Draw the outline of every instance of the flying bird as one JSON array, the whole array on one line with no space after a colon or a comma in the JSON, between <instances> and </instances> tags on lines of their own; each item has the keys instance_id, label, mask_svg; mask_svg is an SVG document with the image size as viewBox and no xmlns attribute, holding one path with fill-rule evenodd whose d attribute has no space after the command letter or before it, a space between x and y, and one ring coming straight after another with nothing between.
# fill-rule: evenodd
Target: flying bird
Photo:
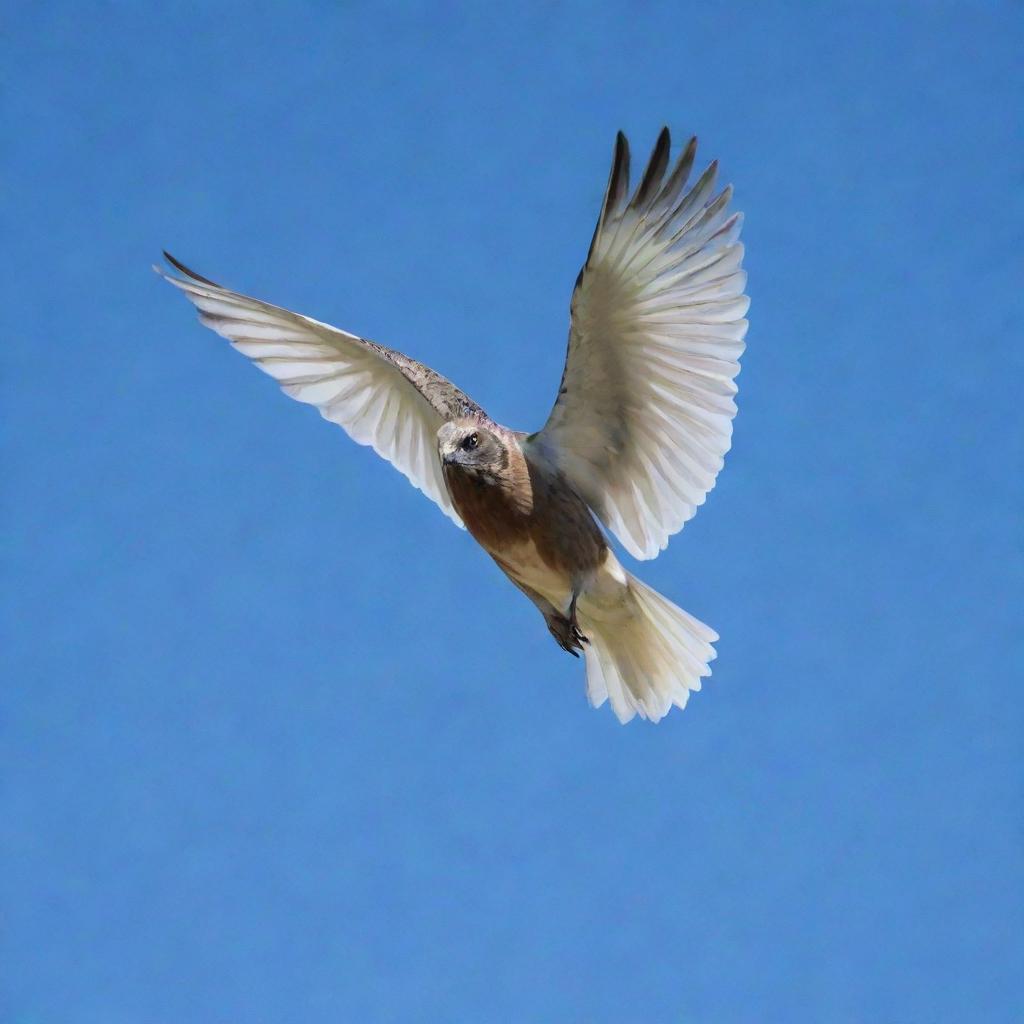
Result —
<instances>
[{"instance_id":1,"label":"flying bird","mask_svg":"<svg viewBox=\"0 0 1024 1024\"><path fill-rule=\"evenodd\" d=\"M716 193L717 162L712 162L688 189L697 147L692 137L670 169L670 131L661 132L639 184L630 192L628 140L618 133L607 188L589 251L573 291L567 356L555 403L543 428L529 435L494 422L475 401L433 370L396 350L220 286L163 253L179 276L154 268L196 305L201 320L276 380L290 397L314 406L360 444L372 446L479 543L520 591L536 605L561 649L585 660L588 701L597 708L607 700L622 723L637 715L657 722L675 705L681 708L709 673L718 634L634 577L620 563L599 523L636 559L653 559L705 500L730 448L737 375L747 327L739 213L730 213L731 185Z\"/></svg>"}]
</instances>

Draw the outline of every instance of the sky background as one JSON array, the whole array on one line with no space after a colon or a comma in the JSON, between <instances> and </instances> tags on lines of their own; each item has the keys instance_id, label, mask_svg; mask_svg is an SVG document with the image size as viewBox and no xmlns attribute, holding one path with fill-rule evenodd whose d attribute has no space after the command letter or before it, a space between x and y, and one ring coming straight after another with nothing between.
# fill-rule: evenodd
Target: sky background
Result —
<instances>
[{"instance_id":1,"label":"sky background","mask_svg":"<svg viewBox=\"0 0 1024 1024\"><path fill-rule=\"evenodd\" d=\"M504 15L485 5L229 4L5 4L2 71L5 272L3 278L3 679L0 701L0 1020L14 1024L158 1024L295 1021L1010 1022L1024 1015L1024 559L1022 553L1024 238L1022 4L525 4ZM245 364L149 269L163 246L214 279L408 351L457 381L499 421L530 430L544 422L562 366L570 291L590 239L619 127L642 159L663 122L720 160L744 213L751 308L734 449L707 504L657 561L630 567L722 634L706 689L656 727L587 708L582 665L557 650L538 615L475 545L389 467Z\"/></svg>"}]
</instances>

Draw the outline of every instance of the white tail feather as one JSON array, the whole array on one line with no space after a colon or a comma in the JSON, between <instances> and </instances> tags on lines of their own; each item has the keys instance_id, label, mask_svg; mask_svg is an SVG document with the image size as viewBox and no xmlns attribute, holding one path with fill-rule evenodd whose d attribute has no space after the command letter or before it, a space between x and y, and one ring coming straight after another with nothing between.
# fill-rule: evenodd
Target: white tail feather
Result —
<instances>
[{"instance_id":1,"label":"white tail feather","mask_svg":"<svg viewBox=\"0 0 1024 1024\"><path fill-rule=\"evenodd\" d=\"M585 647L588 697L594 708L608 700L620 722L625 723L637 715L656 722L665 716L672 706L684 707L690 692L701 689L701 678L712 674L708 664L716 655L711 644L719 638L715 632L634 577L627 575L627 583L615 605L587 600L583 594L578 607L579 626L590 641Z\"/></svg>"}]
</instances>

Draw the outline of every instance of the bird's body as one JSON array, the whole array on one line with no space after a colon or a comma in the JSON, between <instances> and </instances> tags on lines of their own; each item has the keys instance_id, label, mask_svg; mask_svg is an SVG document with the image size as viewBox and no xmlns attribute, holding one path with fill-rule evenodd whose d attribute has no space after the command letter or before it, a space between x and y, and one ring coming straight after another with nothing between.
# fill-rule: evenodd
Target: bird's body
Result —
<instances>
[{"instance_id":1,"label":"bird's body","mask_svg":"<svg viewBox=\"0 0 1024 1024\"><path fill-rule=\"evenodd\" d=\"M686 192L695 139L667 175L669 138L664 130L634 196L628 190L628 149L621 133L601 217L573 296L573 321L565 370L554 409L542 431L528 435L497 424L471 399L439 374L403 354L305 317L222 288L168 257L184 277L167 277L198 306L202 320L279 381L289 395L311 405L390 461L468 531L539 610L561 648L586 658L588 695L595 707L608 699L622 722L638 714L656 721L698 688L713 656L714 632L629 574L616 557L598 523L599 519L638 558L652 558L703 502L729 445L738 360L746 327L738 215L728 216L729 188L713 198L715 164Z\"/></svg>"},{"instance_id":2,"label":"bird's body","mask_svg":"<svg viewBox=\"0 0 1024 1024\"><path fill-rule=\"evenodd\" d=\"M447 456L442 438L442 458L446 486L455 507L468 531L516 583L538 593L556 607L566 607L576 585L581 585L604 561L610 550L586 503L577 495L561 474L531 458L528 447L524 452L524 436L492 423L478 429L488 430L501 442L494 472L461 463ZM473 432L477 427L473 424L463 428Z\"/></svg>"},{"instance_id":3,"label":"bird's body","mask_svg":"<svg viewBox=\"0 0 1024 1024\"><path fill-rule=\"evenodd\" d=\"M572 633L573 617L567 613L577 601L613 603L619 599L628 579L587 506L557 468L545 465L524 444L525 436L490 423L490 431L502 440L499 475L474 470L445 457L444 439L441 447L446 487L469 533L488 552L506 575L539 607L560 645L574 654L581 650Z\"/></svg>"}]
</instances>

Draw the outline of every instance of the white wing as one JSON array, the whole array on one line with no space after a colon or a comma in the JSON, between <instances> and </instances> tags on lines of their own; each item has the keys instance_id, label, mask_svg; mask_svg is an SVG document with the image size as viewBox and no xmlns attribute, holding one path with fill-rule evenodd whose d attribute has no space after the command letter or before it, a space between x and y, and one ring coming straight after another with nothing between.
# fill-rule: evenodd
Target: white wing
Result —
<instances>
[{"instance_id":1,"label":"white wing","mask_svg":"<svg viewBox=\"0 0 1024 1024\"><path fill-rule=\"evenodd\" d=\"M291 398L315 406L324 418L341 426L358 443L371 446L439 506L457 525L462 526L444 485L436 437L444 420L483 411L449 382L429 368L393 350L290 311L222 288L192 271L165 253L170 263L185 276L179 278L154 267L164 278L184 292L199 310L200 321L224 337L265 372L276 379Z\"/></svg>"},{"instance_id":2,"label":"white wing","mask_svg":"<svg viewBox=\"0 0 1024 1024\"><path fill-rule=\"evenodd\" d=\"M745 274L740 268L744 248L737 241L742 217L728 214L731 186L713 198L717 166L714 162L687 193L683 195L697 146L692 138L668 177L669 132L663 129L637 192L629 199L629 150L620 132L608 188L588 258L574 290L567 359L558 398L544 429L528 441L538 456L558 466L609 529L638 558L653 558L692 515L712 488L731 441L735 386L746 328Z\"/></svg>"}]
</instances>

